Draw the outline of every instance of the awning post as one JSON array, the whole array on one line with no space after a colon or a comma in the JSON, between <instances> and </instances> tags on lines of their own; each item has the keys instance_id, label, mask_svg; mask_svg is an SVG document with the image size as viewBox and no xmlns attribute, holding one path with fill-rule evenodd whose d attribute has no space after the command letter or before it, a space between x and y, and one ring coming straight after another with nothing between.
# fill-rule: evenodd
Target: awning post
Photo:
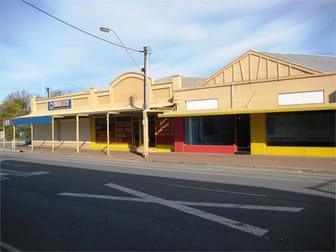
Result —
<instances>
[{"instance_id":1,"label":"awning post","mask_svg":"<svg viewBox=\"0 0 336 252\"><path fill-rule=\"evenodd\" d=\"M76 153L78 156L79 152L79 115L76 115Z\"/></svg>"},{"instance_id":2,"label":"awning post","mask_svg":"<svg viewBox=\"0 0 336 252\"><path fill-rule=\"evenodd\" d=\"M54 140L55 136L54 131L55 131L54 122L54 117L52 117L52 133L51 131L52 135L52 152L55 152L55 144Z\"/></svg>"},{"instance_id":3,"label":"awning post","mask_svg":"<svg viewBox=\"0 0 336 252\"><path fill-rule=\"evenodd\" d=\"M148 128L148 120L147 109L143 110L143 149L143 157L146 158L148 157L149 151L149 145Z\"/></svg>"},{"instance_id":4,"label":"awning post","mask_svg":"<svg viewBox=\"0 0 336 252\"><path fill-rule=\"evenodd\" d=\"M110 145L109 130L110 130L109 127L109 114L110 114L108 111L107 116L107 120L106 118L107 124L107 154L109 157L110 153Z\"/></svg>"},{"instance_id":5,"label":"awning post","mask_svg":"<svg viewBox=\"0 0 336 252\"><path fill-rule=\"evenodd\" d=\"M16 128L14 124L13 126L13 134L12 145L12 149L15 150L16 148Z\"/></svg>"},{"instance_id":6,"label":"awning post","mask_svg":"<svg viewBox=\"0 0 336 252\"><path fill-rule=\"evenodd\" d=\"M31 124L31 151L35 150L34 149L33 143L34 141L34 126L35 125Z\"/></svg>"},{"instance_id":7,"label":"awning post","mask_svg":"<svg viewBox=\"0 0 336 252\"><path fill-rule=\"evenodd\" d=\"M4 122L3 124L3 149L5 149L6 145L6 134L5 129L6 127Z\"/></svg>"}]
</instances>

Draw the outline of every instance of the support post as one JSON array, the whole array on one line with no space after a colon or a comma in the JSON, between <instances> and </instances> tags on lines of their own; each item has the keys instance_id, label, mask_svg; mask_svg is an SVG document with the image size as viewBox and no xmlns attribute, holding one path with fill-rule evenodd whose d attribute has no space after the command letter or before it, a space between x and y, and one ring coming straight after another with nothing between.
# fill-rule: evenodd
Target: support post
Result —
<instances>
[{"instance_id":1,"label":"support post","mask_svg":"<svg viewBox=\"0 0 336 252\"><path fill-rule=\"evenodd\" d=\"M3 121L3 149L5 149L6 145L6 134L5 130L6 126L5 125L5 121Z\"/></svg>"},{"instance_id":2,"label":"support post","mask_svg":"<svg viewBox=\"0 0 336 252\"><path fill-rule=\"evenodd\" d=\"M106 118L107 124L107 155L110 156L110 141L109 134L110 136L109 132L110 130L109 127L109 113L110 115L109 111L107 114L107 120Z\"/></svg>"},{"instance_id":3,"label":"support post","mask_svg":"<svg viewBox=\"0 0 336 252\"><path fill-rule=\"evenodd\" d=\"M79 152L79 115L76 115L76 153L78 156Z\"/></svg>"},{"instance_id":4,"label":"support post","mask_svg":"<svg viewBox=\"0 0 336 252\"><path fill-rule=\"evenodd\" d=\"M35 125L31 124L31 151L35 150L34 149L34 144L33 146L34 138L34 126Z\"/></svg>"},{"instance_id":5,"label":"support post","mask_svg":"<svg viewBox=\"0 0 336 252\"><path fill-rule=\"evenodd\" d=\"M12 145L12 149L15 150L16 148L16 128L14 124L13 126L13 136Z\"/></svg>"},{"instance_id":6,"label":"support post","mask_svg":"<svg viewBox=\"0 0 336 252\"><path fill-rule=\"evenodd\" d=\"M145 158L147 158L149 153L149 145L148 128L148 117L147 110L143 110L143 147L144 145L143 156Z\"/></svg>"},{"instance_id":7,"label":"support post","mask_svg":"<svg viewBox=\"0 0 336 252\"><path fill-rule=\"evenodd\" d=\"M54 142L55 138L54 140L55 136L55 131L54 120L55 122L54 117L52 117L52 133L51 131L52 135L52 152L55 152L55 140Z\"/></svg>"},{"instance_id":8,"label":"support post","mask_svg":"<svg viewBox=\"0 0 336 252\"><path fill-rule=\"evenodd\" d=\"M148 116L147 112L150 106L149 105L149 94L148 75L148 48L144 46L143 50L144 54L144 69L143 67L144 75L144 100L143 119L143 142L144 148L143 153L143 157L146 158L148 157L149 151L148 131Z\"/></svg>"}]
</instances>

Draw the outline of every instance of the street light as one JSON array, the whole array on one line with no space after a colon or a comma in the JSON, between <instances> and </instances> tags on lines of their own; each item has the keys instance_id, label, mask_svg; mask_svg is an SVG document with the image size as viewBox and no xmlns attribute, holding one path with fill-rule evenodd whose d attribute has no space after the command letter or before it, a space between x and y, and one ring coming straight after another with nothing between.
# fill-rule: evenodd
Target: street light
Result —
<instances>
[{"instance_id":1,"label":"street light","mask_svg":"<svg viewBox=\"0 0 336 252\"><path fill-rule=\"evenodd\" d=\"M144 96L143 117L143 142L144 146L143 155L144 158L147 158L149 153L148 121L148 111L150 107L149 102L149 95L148 74L148 53L149 51L147 46L146 46L141 50L137 50L131 49L131 50L143 53L144 55L144 66L141 70L143 71L144 75ZM132 60L134 64L138 66L135 61L131 54L129 53L128 49L121 40L120 38L115 31L109 28L105 27L100 27L100 31L108 33L111 32L115 35L118 40L123 48L124 48Z\"/></svg>"}]
</instances>

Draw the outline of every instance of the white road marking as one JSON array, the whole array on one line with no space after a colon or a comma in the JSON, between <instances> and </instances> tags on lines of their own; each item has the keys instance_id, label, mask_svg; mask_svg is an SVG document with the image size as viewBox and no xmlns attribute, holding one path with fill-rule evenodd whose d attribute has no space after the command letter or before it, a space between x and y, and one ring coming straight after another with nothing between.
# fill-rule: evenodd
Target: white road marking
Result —
<instances>
[{"instance_id":1,"label":"white road marking","mask_svg":"<svg viewBox=\"0 0 336 252\"><path fill-rule=\"evenodd\" d=\"M203 206L207 207L230 208L236 208L241 209L260 210L273 211L288 212L299 212L303 210L303 208L295 207L287 207L271 206L253 205L231 204L222 203L202 202L177 201L171 200L165 200L167 201L179 204L190 206ZM64 192L56 195L62 196L79 197L84 198L88 198L103 199L121 201L129 201L149 203L158 203L151 199L141 198L121 197L105 195L93 194L76 193L72 193Z\"/></svg>"},{"instance_id":2,"label":"white road marking","mask_svg":"<svg viewBox=\"0 0 336 252\"><path fill-rule=\"evenodd\" d=\"M4 249L9 251L12 252L20 252L22 251L18 249L11 245L0 240L0 251L2 251L1 247L2 248L4 248Z\"/></svg>"},{"instance_id":3,"label":"white road marking","mask_svg":"<svg viewBox=\"0 0 336 252\"><path fill-rule=\"evenodd\" d=\"M207 188L198 187L186 186L180 185L170 184L170 186L175 187L188 189L192 189L206 191L217 192L221 192L233 194L245 195L250 196L263 197L267 197L267 195L257 194L246 193L238 192L223 190Z\"/></svg>"},{"instance_id":4,"label":"white road marking","mask_svg":"<svg viewBox=\"0 0 336 252\"><path fill-rule=\"evenodd\" d=\"M27 178L28 177L42 175L48 174L51 172L44 171L28 172L24 172L15 170L7 169L0 169L0 180L10 179L6 177L10 176L15 176Z\"/></svg>"},{"instance_id":5,"label":"white road marking","mask_svg":"<svg viewBox=\"0 0 336 252\"><path fill-rule=\"evenodd\" d=\"M109 200L128 201L150 203L155 203L175 209L180 211L186 213L214 222L245 232L258 236L262 236L268 232L268 230L255 226L244 223L207 212L199 209L192 208L191 206L219 207L226 208L233 208L257 210L277 211L296 212L303 210L303 208L293 207L265 206L249 205L231 204L219 203L203 202L199 202L179 201L167 200L139 191L113 183L104 184L111 188L136 196L138 198L126 197L121 197L105 195L91 194L75 193L65 192L57 194L60 196L64 196L88 198L105 199Z\"/></svg>"},{"instance_id":6,"label":"white road marking","mask_svg":"<svg viewBox=\"0 0 336 252\"><path fill-rule=\"evenodd\" d=\"M120 197L105 195L90 194L76 193L71 193L63 192L65 193L60 193L56 195L63 196L68 196L77 197L88 198L105 199L110 200L125 201L129 201L142 202L151 203L154 201L150 200L141 198L121 197Z\"/></svg>"},{"instance_id":7,"label":"white road marking","mask_svg":"<svg viewBox=\"0 0 336 252\"><path fill-rule=\"evenodd\" d=\"M43 175L48 174L50 174L50 172L44 171L37 171L35 172L30 172L29 174L33 176Z\"/></svg>"},{"instance_id":8,"label":"white road marking","mask_svg":"<svg viewBox=\"0 0 336 252\"><path fill-rule=\"evenodd\" d=\"M173 201L165 200L161 198L145 193L125 187L112 183L110 183L105 185L107 186L142 198L152 200L152 202L157 203L161 205L167 206L180 211L205 219L228 226L235 229L239 230L258 236L262 236L268 232L268 230L247 224L237 221L213 214L197 209L184 205L176 203Z\"/></svg>"},{"instance_id":9,"label":"white road marking","mask_svg":"<svg viewBox=\"0 0 336 252\"><path fill-rule=\"evenodd\" d=\"M176 201L174 202L180 203L184 205L195 206L217 207L224 208L236 208L241 209L260 210L272 211L291 212L299 212L303 210L303 208L297 207L286 207L272 206L252 205L231 204L221 203L201 202L192 202L180 201Z\"/></svg>"}]
</instances>

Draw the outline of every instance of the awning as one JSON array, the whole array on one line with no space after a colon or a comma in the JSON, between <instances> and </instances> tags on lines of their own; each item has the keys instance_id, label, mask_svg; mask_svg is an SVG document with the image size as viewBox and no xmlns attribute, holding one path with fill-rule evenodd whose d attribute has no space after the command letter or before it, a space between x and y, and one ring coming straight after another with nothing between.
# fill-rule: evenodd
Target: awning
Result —
<instances>
[{"instance_id":1,"label":"awning","mask_svg":"<svg viewBox=\"0 0 336 252\"><path fill-rule=\"evenodd\" d=\"M52 116L38 116L34 117L28 117L14 118L12 121L12 125L19 125L42 124L48 124L52 122Z\"/></svg>"},{"instance_id":2,"label":"awning","mask_svg":"<svg viewBox=\"0 0 336 252\"><path fill-rule=\"evenodd\" d=\"M185 112L172 112L160 114L157 116L160 118L172 118L183 117L204 116L212 116L242 114L248 114L269 113L291 112L310 111L331 110L335 110L336 106L321 106L315 107L317 106L313 107L296 107L292 108L288 107L271 109L264 109L252 110L254 109L238 110L209 111Z\"/></svg>"}]
</instances>

